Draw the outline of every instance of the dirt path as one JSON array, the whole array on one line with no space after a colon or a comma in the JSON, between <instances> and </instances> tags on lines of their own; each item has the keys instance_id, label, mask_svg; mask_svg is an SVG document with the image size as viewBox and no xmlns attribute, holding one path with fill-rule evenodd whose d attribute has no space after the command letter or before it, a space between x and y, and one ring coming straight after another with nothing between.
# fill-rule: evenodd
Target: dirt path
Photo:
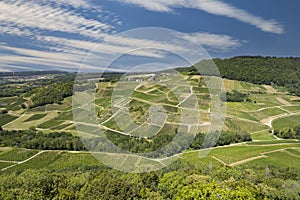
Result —
<instances>
[{"instance_id":1,"label":"dirt path","mask_svg":"<svg viewBox=\"0 0 300 200\"><path fill-rule=\"evenodd\" d=\"M299 155L292 154L291 152L286 151L286 149L294 148L292 147L285 147L287 148L278 149L270 151L259 153L259 155L234 162L229 164L219 158L212 156L210 157L212 158L223 164L227 166L231 166L231 167L245 163L254 160L268 157L267 154L278 152L285 152L291 155L291 156L300 157ZM73 151L53 150L42 150L29 158L25 160L21 161L12 161L0 160L0 162L12 163L14 165L11 165L5 168L1 169L1 171L4 171L15 166L25 163L33 159L39 155L45 152L65 152L79 154L86 153L84 154L97 153L101 153L103 152L98 152L78 151ZM148 158L144 158L162 164L163 166L167 166L166 165L163 161L177 157L179 158L185 154L188 153L199 152L204 150L202 149L200 150L194 150L175 154L172 156L164 158L154 159ZM230 147L235 146L245 145L247 143L245 142L241 143L237 143L225 146L212 147L211 149L226 148ZM292 144L290 143L283 143L281 144L257 145L258 146L270 146L277 145ZM118 155L120 154L106 152L105 154ZM138 156L136 155L130 155L133 156Z\"/></svg>"},{"instance_id":2,"label":"dirt path","mask_svg":"<svg viewBox=\"0 0 300 200\"><path fill-rule=\"evenodd\" d=\"M19 162L17 161L10 161L4 160L0 160L0 163L15 163L15 164Z\"/></svg>"},{"instance_id":3,"label":"dirt path","mask_svg":"<svg viewBox=\"0 0 300 200\"><path fill-rule=\"evenodd\" d=\"M286 150L284 150L284 152L294 157L300 158L300 155L297 155L290 152Z\"/></svg>"},{"instance_id":4,"label":"dirt path","mask_svg":"<svg viewBox=\"0 0 300 200\"><path fill-rule=\"evenodd\" d=\"M190 92L188 96L187 96L181 101L177 104L177 108L178 107L183 103L189 98L193 95L193 89L191 85L190 90Z\"/></svg>"},{"instance_id":5,"label":"dirt path","mask_svg":"<svg viewBox=\"0 0 300 200\"><path fill-rule=\"evenodd\" d=\"M261 120L260 122L266 125L271 128L273 128L272 125L273 120L283 117L288 116L288 115L289 114L285 113L283 114L282 114L274 116L269 117Z\"/></svg>"},{"instance_id":6,"label":"dirt path","mask_svg":"<svg viewBox=\"0 0 300 200\"><path fill-rule=\"evenodd\" d=\"M271 86L269 85L263 85L263 88L264 86L268 93L274 94L272 93L278 93L278 91Z\"/></svg>"},{"instance_id":7,"label":"dirt path","mask_svg":"<svg viewBox=\"0 0 300 200\"><path fill-rule=\"evenodd\" d=\"M260 122L247 119L238 117L226 117L229 118L234 119L238 119L238 120L247 122L251 123L262 124Z\"/></svg>"},{"instance_id":8,"label":"dirt path","mask_svg":"<svg viewBox=\"0 0 300 200\"><path fill-rule=\"evenodd\" d=\"M274 116L269 117L265 119L261 120L261 124L262 123L268 126L273 129L272 124L272 122L276 119L289 116L295 115L299 115L300 113L300 112L295 112L297 113L286 113Z\"/></svg>"},{"instance_id":9,"label":"dirt path","mask_svg":"<svg viewBox=\"0 0 300 200\"><path fill-rule=\"evenodd\" d=\"M235 162L228 165L229 166L231 167L245 163L250 161L262 158L266 158L268 156L264 155L259 155L261 156L257 156L249 158Z\"/></svg>"},{"instance_id":10,"label":"dirt path","mask_svg":"<svg viewBox=\"0 0 300 200\"><path fill-rule=\"evenodd\" d=\"M265 107L258 109L254 111L248 111L252 113L253 112L257 112L269 109L273 108L277 108L289 113L291 112L281 107L284 105L280 105L282 106L275 106ZM292 103L291 106L293 106Z\"/></svg>"},{"instance_id":11,"label":"dirt path","mask_svg":"<svg viewBox=\"0 0 300 200\"><path fill-rule=\"evenodd\" d=\"M0 170L3 171L4 171L17 165L19 165L27 162L39 155L45 152L44 150L43 150L39 152L27 159L22 161L0 161L1 162L5 162L14 163L14 164L9 166L2 169Z\"/></svg>"},{"instance_id":12,"label":"dirt path","mask_svg":"<svg viewBox=\"0 0 300 200\"><path fill-rule=\"evenodd\" d=\"M286 150L286 148L282 148L284 149L279 149L266 152L259 153L260 155L253 157L252 157L245 159L232 163L231 163L227 166L231 166L232 167L238 165L243 164L250 161L263 158L267 158L269 156L265 155L268 154L278 152L282 152Z\"/></svg>"},{"instance_id":13,"label":"dirt path","mask_svg":"<svg viewBox=\"0 0 300 200\"><path fill-rule=\"evenodd\" d=\"M294 105L289 102L285 100L280 97L276 97L276 100L282 104L287 106L291 106Z\"/></svg>"},{"instance_id":14,"label":"dirt path","mask_svg":"<svg viewBox=\"0 0 300 200\"><path fill-rule=\"evenodd\" d=\"M22 164L29 161L30 160L41 154L45 152L43 149L42 151L41 151L29 158L23 161L18 162L17 164Z\"/></svg>"},{"instance_id":15,"label":"dirt path","mask_svg":"<svg viewBox=\"0 0 300 200\"><path fill-rule=\"evenodd\" d=\"M229 165L227 163L220 159L214 156L210 157L216 160L226 166Z\"/></svg>"},{"instance_id":16,"label":"dirt path","mask_svg":"<svg viewBox=\"0 0 300 200\"><path fill-rule=\"evenodd\" d=\"M13 120L8 123L4 124L2 127L4 128L8 126L18 120L26 115L26 113L22 114L21 116L17 116L19 117Z\"/></svg>"}]
</instances>

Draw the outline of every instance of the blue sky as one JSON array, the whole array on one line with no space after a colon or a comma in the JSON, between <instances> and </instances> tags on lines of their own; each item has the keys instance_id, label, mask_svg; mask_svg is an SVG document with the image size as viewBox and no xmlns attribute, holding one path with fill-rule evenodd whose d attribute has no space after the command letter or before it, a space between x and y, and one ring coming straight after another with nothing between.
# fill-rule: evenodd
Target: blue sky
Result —
<instances>
[{"instance_id":1,"label":"blue sky","mask_svg":"<svg viewBox=\"0 0 300 200\"><path fill-rule=\"evenodd\" d=\"M210 57L228 57L242 55L294 56L299 58L300 46L299 38L300 32L300 27L297 21L300 17L298 10L300 6L300 0L254 0L250 1L240 0L121 0L0 0L0 71L47 70L65 70L74 71L80 69L90 71L102 70L113 60L118 56L126 54L128 59L123 59L117 62L120 66L114 66L116 70L123 70L130 66L135 66L149 63L166 62L171 66L181 66L180 62L170 56L174 52L189 57L194 45L190 45L190 40L196 42L204 48L202 56L192 53L194 57L191 62ZM148 33L142 30L123 33L125 31L145 27L161 27L183 33L180 39L166 37L162 34L172 34L171 31L161 31ZM145 49L156 47L162 50Z\"/></svg>"}]
</instances>

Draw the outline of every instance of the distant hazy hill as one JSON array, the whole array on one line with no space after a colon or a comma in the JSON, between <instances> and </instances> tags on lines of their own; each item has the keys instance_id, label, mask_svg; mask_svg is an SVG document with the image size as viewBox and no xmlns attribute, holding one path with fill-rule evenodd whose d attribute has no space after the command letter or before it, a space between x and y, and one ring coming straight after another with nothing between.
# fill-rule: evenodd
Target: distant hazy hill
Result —
<instances>
[{"instance_id":1,"label":"distant hazy hill","mask_svg":"<svg viewBox=\"0 0 300 200\"><path fill-rule=\"evenodd\" d=\"M69 72L61 71L23 71L19 72L0 72L0 77L7 76L28 76L39 75L56 74L66 74Z\"/></svg>"}]
</instances>

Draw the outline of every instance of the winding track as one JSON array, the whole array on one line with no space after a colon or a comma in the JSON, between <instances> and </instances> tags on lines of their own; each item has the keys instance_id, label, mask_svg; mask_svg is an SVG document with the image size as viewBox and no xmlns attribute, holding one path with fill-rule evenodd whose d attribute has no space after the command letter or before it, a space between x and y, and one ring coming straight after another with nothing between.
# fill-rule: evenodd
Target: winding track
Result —
<instances>
[{"instance_id":1,"label":"winding track","mask_svg":"<svg viewBox=\"0 0 300 200\"><path fill-rule=\"evenodd\" d=\"M22 161L4 161L0 160L0 162L14 163L14 164L9 166L2 169L0 170L3 171L4 171L17 165L19 165L27 162L31 160L41 154L45 152L44 150L43 150L39 152L27 159Z\"/></svg>"}]
</instances>

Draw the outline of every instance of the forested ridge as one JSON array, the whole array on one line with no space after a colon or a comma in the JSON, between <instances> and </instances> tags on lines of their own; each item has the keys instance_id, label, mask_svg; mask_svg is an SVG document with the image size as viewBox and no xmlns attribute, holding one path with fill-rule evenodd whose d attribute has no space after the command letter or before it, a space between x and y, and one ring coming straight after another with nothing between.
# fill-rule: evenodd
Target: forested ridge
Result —
<instances>
[{"instance_id":1,"label":"forested ridge","mask_svg":"<svg viewBox=\"0 0 300 200\"><path fill-rule=\"evenodd\" d=\"M221 76L225 78L242 81L250 82L256 84L262 84L282 86L286 87L290 93L300 96L300 58L286 57L274 57L252 56L240 56L236 57L222 59L218 58L212 59L218 68ZM194 66L187 68L179 68L178 70L188 74L199 74L199 72L195 70ZM205 66L207 60L203 60L196 64L195 66L200 65ZM210 72L211 73L206 75L217 75Z\"/></svg>"},{"instance_id":2,"label":"forested ridge","mask_svg":"<svg viewBox=\"0 0 300 200\"><path fill-rule=\"evenodd\" d=\"M18 80L13 82L6 80L3 81L1 76L7 76L9 75L19 77L33 76L36 75L51 74L51 72L45 71L43 72L30 72L0 73L0 97L6 97L21 96L23 95L28 96L38 92L39 89L43 90L50 86L59 85L63 84L66 85L68 84L73 85L74 80L76 76L77 75L73 73L61 72L56 72L59 74L55 74L54 73L55 77L51 77L51 76L44 79L23 80L22 78L18 79Z\"/></svg>"}]
</instances>

